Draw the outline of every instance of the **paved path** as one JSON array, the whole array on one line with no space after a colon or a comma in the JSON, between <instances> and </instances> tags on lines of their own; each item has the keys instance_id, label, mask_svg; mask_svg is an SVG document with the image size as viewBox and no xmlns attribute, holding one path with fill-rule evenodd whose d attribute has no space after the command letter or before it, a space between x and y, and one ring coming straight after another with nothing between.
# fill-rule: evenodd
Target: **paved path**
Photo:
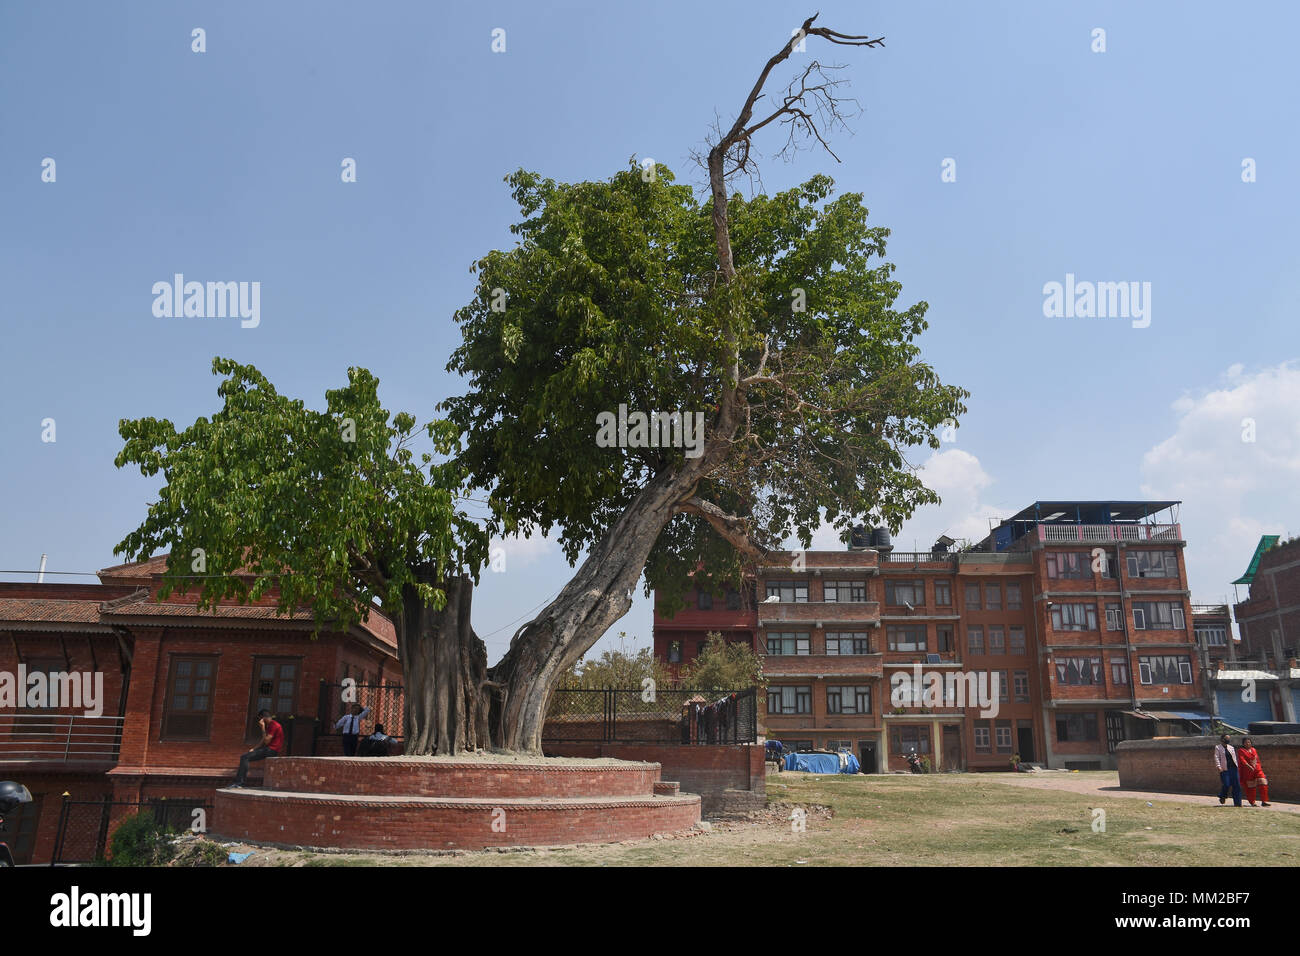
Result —
<instances>
[{"instance_id":1,"label":"paved path","mask_svg":"<svg viewBox=\"0 0 1300 956\"><path fill-rule=\"evenodd\" d=\"M1103 797L1118 797L1206 806L1219 806L1217 795L1183 794L1120 789L1118 772L1097 771L1073 773L1054 771L1025 774L999 773L992 776L1000 783L1039 789L1049 789ZM1300 804L1272 800L1268 808L1252 808L1243 798L1243 809L1259 812L1283 812L1300 813ZM1226 807L1235 810L1229 797Z\"/></svg>"}]
</instances>

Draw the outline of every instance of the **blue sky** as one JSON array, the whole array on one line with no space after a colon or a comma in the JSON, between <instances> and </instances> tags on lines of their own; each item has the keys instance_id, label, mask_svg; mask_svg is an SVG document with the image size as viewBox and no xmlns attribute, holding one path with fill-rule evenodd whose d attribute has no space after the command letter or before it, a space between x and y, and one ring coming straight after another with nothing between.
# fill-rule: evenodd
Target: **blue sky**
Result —
<instances>
[{"instance_id":1,"label":"blue sky","mask_svg":"<svg viewBox=\"0 0 1300 956\"><path fill-rule=\"evenodd\" d=\"M256 364L285 392L315 401L357 364L379 375L388 407L423 414L461 385L443 369L460 336L450 316L472 293L471 261L509 243L514 210L501 178L522 166L565 181L608 177L634 155L667 164L686 182L703 181L689 159L718 112L728 123L767 56L815 8L822 26L887 38L885 50L830 48L817 39L775 78L785 83L803 58L843 63L863 112L832 142L843 163L811 150L784 164L770 138L762 177L769 192L827 171L843 191L862 191L875 221L894 230L889 248L906 300L930 303L924 352L943 377L974 393L955 442L913 455L946 502L914 517L897 542L924 547L942 530L974 537L989 521L1039 498L1182 498L1194 599L1209 602L1230 593L1261 532L1295 532L1300 474L1300 350L1297 331L1300 134L1294 121L1296 8L1278 2L1227 15L1211 4L719 3L122 3L6 4L0 12L0 281L3 288L0 569L29 570L48 552L51 572L91 571L115 562L111 547L141 520L156 484L113 466L119 418L151 415L185 423L218 407L209 364L216 353ZM560 589L570 572L555 549L538 540L508 545L506 573L484 575L474 619L495 660L517 621ZM261 321L155 318L151 285L180 272L192 279L261 281ZM1151 282L1149 328L1121 318L1045 318L1043 286L1072 273L1080 280ZM649 602L641 599L616 629L649 641ZM357 183L339 181L343 157L357 160ZM206 30L206 53L191 52L193 28ZM506 52L492 53L492 29L506 30ZM41 441L43 419L56 420L56 442ZM1255 160L1258 181L1242 182L1243 159ZM56 160L56 182L41 181L44 158ZM956 182L940 180L946 158L956 160ZM1106 52L1093 52L1093 29L1105 29ZM1243 418L1254 420L1255 441L1243 441Z\"/></svg>"}]
</instances>

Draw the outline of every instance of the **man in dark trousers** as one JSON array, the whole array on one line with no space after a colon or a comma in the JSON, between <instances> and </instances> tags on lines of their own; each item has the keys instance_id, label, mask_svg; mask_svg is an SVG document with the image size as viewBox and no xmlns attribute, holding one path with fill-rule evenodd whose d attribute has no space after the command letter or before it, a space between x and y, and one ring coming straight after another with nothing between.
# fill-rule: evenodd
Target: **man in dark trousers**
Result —
<instances>
[{"instance_id":1,"label":"man in dark trousers","mask_svg":"<svg viewBox=\"0 0 1300 956\"><path fill-rule=\"evenodd\" d=\"M262 709L257 715L262 734L261 743L241 756L237 778L230 788L244 788L250 762L263 760L267 758L281 756L284 748L284 734L282 726L275 719L268 710Z\"/></svg>"},{"instance_id":2,"label":"man in dark trousers","mask_svg":"<svg viewBox=\"0 0 1300 956\"><path fill-rule=\"evenodd\" d=\"M1224 733L1220 739L1220 743L1215 747L1214 759L1216 768L1219 772L1221 781L1221 788L1218 798L1221 805L1225 803L1226 797L1231 790L1235 807L1242 807L1242 796L1238 773L1236 748L1230 745L1230 736Z\"/></svg>"},{"instance_id":3,"label":"man in dark trousers","mask_svg":"<svg viewBox=\"0 0 1300 956\"><path fill-rule=\"evenodd\" d=\"M342 736L342 747L344 756L350 757L357 754L359 734L361 720L370 715L370 708L354 703L351 707L351 712L343 715L336 723L336 729L340 729Z\"/></svg>"}]
</instances>

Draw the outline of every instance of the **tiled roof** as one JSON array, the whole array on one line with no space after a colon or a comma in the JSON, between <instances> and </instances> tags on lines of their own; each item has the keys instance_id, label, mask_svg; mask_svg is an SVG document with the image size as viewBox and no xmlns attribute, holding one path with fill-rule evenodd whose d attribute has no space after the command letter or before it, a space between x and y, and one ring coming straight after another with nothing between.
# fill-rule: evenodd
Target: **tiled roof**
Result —
<instances>
[{"instance_id":1,"label":"tiled roof","mask_svg":"<svg viewBox=\"0 0 1300 956\"><path fill-rule=\"evenodd\" d=\"M67 600L24 598L0 598L0 621L5 622L5 627L37 623L51 623L93 625L101 625L100 612L101 602L93 600Z\"/></svg>"}]
</instances>

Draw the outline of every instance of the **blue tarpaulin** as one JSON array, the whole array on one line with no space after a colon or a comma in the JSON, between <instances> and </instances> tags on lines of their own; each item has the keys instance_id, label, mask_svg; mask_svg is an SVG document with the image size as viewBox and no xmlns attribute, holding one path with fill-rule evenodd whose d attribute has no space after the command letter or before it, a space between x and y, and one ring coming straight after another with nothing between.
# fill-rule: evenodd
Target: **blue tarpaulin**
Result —
<instances>
[{"instance_id":1,"label":"blue tarpaulin","mask_svg":"<svg viewBox=\"0 0 1300 956\"><path fill-rule=\"evenodd\" d=\"M792 753L785 756L785 769L827 774L845 773L849 774L858 773L860 768L857 759L851 754L844 754L846 759L842 768L840 757L834 754L814 753Z\"/></svg>"}]
</instances>

